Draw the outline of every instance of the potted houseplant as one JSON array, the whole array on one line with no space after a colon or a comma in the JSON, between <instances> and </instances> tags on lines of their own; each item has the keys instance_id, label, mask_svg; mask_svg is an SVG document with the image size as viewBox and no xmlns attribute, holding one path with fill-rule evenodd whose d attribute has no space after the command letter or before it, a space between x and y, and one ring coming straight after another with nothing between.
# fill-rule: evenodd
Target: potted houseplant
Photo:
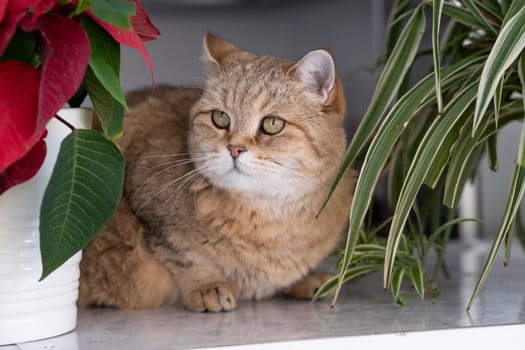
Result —
<instances>
[{"instance_id":1,"label":"potted houseplant","mask_svg":"<svg viewBox=\"0 0 525 350\"><path fill-rule=\"evenodd\" d=\"M126 104L119 81L120 44L132 46L141 53L152 72L151 61L142 41L156 38L159 34L138 0L8 0L0 3L0 157L0 276L0 320L2 332L0 345L52 336L72 330L76 323L76 300L78 281L78 253L73 267L53 272L83 248L103 226L115 210L121 194L125 161L113 141L122 133L122 119ZM78 108L86 96L90 97L103 131L89 130L90 118L73 116L71 110L61 110L67 104ZM28 310L35 305L39 313ZM66 275L66 281L60 281Z\"/></svg>"},{"instance_id":2,"label":"potted houseplant","mask_svg":"<svg viewBox=\"0 0 525 350\"><path fill-rule=\"evenodd\" d=\"M525 1L468 0L454 1L432 0L422 1L414 5L411 1L397 0L393 4L387 35L387 44L385 64L366 114L349 147L341 174L351 165L361 168L351 211L347 243L339 263L340 274L319 290L318 297L336 288L335 300L343 282L369 272L384 269L384 289L391 288L396 303L401 304L399 289L404 278L410 280L421 297L437 272L446 271L443 259L451 225L459 221L455 216L455 210L466 182L475 175L483 153L487 153L491 169L497 170L497 132L511 121L523 121L525 97ZM519 226L518 207L525 191L525 127L523 127L505 212L486 262L467 308L471 307L494 263L496 255L504 241L506 246L504 263L508 263L513 226ZM381 176L386 173L389 200L393 213L387 238L378 237L364 225L375 187ZM431 73L414 83L409 78L415 59L426 54L432 56L433 68ZM425 270L425 259L429 250L436 250L438 258L434 275ZM425 31L432 37L432 49L421 50L420 46ZM448 210L448 223L439 227L440 208L444 204ZM432 25L426 25L426 11L432 14ZM423 187L426 195L422 201L417 200ZM446 29L439 29L443 21Z\"/></svg>"}]
</instances>

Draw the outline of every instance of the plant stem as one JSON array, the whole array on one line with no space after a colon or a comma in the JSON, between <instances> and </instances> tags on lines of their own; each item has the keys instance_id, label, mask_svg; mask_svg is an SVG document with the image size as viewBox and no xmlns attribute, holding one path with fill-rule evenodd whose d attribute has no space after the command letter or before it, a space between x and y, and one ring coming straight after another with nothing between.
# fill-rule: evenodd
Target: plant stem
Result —
<instances>
[{"instance_id":1,"label":"plant stem","mask_svg":"<svg viewBox=\"0 0 525 350\"><path fill-rule=\"evenodd\" d=\"M68 122L57 114L57 115L53 116L62 123L73 131L77 130L76 129L73 125Z\"/></svg>"}]
</instances>

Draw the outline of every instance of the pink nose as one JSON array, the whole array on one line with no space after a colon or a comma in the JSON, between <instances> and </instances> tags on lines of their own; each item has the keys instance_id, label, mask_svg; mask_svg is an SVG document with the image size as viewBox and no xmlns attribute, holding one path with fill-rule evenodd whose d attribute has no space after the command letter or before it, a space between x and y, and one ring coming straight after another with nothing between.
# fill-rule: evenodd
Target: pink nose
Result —
<instances>
[{"instance_id":1,"label":"pink nose","mask_svg":"<svg viewBox=\"0 0 525 350\"><path fill-rule=\"evenodd\" d=\"M227 148L229 150L232 157L232 158L236 159L242 152L246 152L247 150L246 146L237 144L236 145L228 144Z\"/></svg>"}]
</instances>

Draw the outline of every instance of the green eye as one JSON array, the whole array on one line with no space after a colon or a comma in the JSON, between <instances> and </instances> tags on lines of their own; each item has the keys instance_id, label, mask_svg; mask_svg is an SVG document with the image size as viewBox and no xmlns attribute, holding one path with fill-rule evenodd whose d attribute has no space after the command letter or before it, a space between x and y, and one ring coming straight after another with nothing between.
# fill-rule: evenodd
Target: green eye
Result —
<instances>
[{"instance_id":1,"label":"green eye","mask_svg":"<svg viewBox=\"0 0 525 350\"><path fill-rule=\"evenodd\" d=\"M278 133L283 129L285 125L285 121L283 119L276 117L272 116L268 116L264 118L263 118L261 127L263 132L269 135L274 135Z\"/></svg>"},{"instance_id":2,"label":"green eye","mask_svg":"<svg viewBox=\"0 0 525 350\"><path fill-rule=\"evenodd\" d=\"M225 113L221 111L215 110L213 111L212 112L212 121L215 126L220 129L228 129L230 125L230 117Z\"/></svg>"}]
</instances>

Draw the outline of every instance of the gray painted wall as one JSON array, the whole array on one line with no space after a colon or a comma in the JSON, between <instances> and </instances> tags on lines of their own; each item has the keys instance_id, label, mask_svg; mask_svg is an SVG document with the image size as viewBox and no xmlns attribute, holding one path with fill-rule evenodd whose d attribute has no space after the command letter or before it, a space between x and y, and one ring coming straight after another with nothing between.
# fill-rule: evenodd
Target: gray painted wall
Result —
<instances>
[{"instance_id":1,"label":"gray painted wall","mask_svg":"<svg viewBox=\"0 0 525 350\"><path fill-rule=\"evenodd\" d=\"M498 172L492 172L488 166L488 161L485 156L480 165L479 178L476 184L480 193L480 217L483 222L481 226L483 235L489 237L494 236L497 232L502 216L504 212L508 194L510 181L516 157L521 130L521 123L514 123L509 125L501 131L498 137L498 164L499 162Z\"/></svg>"},{"instance_id":2,"label":"gray painted wall","mask_svg":"<svg viewBox=\"0 0 525 350\"><path fill-rule=\"evenodd\" d=\"M175 5L181 1L158 1L143 1L144 6L149 10L153 21L162 33L160 38L147 44L155 69L156 82L190 86L199 86L203 84L204 72L201 61L203 37L207 31L211 31L231 41L239 47L259 53L266 53L293 59L298 59L311 50L319 48L329 48L335 57L337 67L345 88L349 115L355 120L364 114L374 87L375 77L366 69L375 63L382 51L382 40L384 24L384 8L382 0L273 1L254 4L247 1L239 5L201 6L189 7ZM147 69L141 58L134 50L124 48L121 78L125 92L148 84L150 80ZM194 3L202 4L207 2L198 0Z\"/></svg>"}]
</instances>

